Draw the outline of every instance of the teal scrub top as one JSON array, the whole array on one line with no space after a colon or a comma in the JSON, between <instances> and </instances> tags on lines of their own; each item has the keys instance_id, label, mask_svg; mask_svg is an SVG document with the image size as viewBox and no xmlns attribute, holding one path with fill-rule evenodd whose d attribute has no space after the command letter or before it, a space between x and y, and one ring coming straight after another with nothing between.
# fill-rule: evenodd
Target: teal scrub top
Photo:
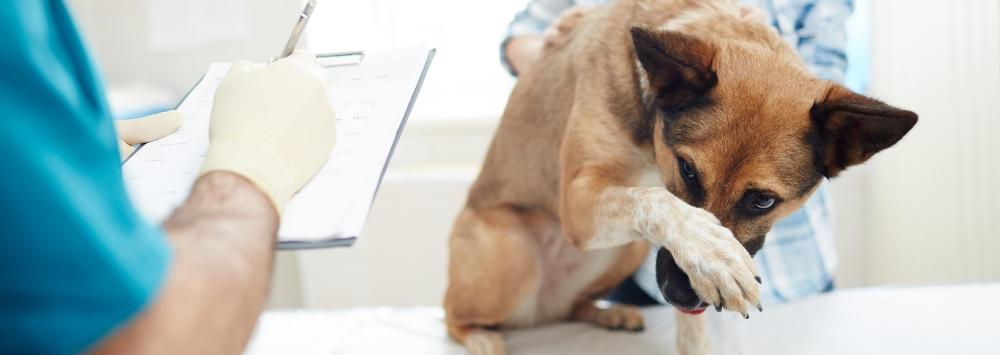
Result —
<instances>
[{"instance_id":1,"label":"teal scrub top","mask_svg":"<svg viewBox=\"0 0 1000 355\"><path fill-rule=\"evenodd\" d=\"M51 0L0 0L0 353L77 353L85 350L129 320L154 298L167 272L171 253L162 229L144 222L131 206L124 189L113 124L99 80L63 1Z\"/></svg>"}]
</instances>

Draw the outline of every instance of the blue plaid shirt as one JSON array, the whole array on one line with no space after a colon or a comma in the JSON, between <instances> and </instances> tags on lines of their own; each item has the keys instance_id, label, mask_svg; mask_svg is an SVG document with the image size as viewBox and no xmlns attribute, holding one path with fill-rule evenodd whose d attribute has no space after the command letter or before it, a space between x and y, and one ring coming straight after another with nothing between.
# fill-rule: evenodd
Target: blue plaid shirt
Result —
<instances>
[{"instance_id":1,"label":"blue plaid shirt","mask_svg":"<svg viewBox=\"0 0 1000 355\"><path fill-rule=\"evenodd\" d=\"M767 237L765 244L755 258L764 282L762 286L762 301L766 304L782 303L812 294L833 289L833 273L836 267L837 258L831 229L828 184L824 181L817 191L802 208L777 223ZM768 20L786 42L795 47L813 73L824 79L843 82L847 64L845 24L853 9L853 0L740 0L744 4L756 6L764 10ZM578 5L605 5L607 0L531 0L523 11L517 13L501 46L501 59L506 68L511 71L504 50L509 39L521 35L538 35L565 10ZM645 263L634 275L636 283L653 298L665 304L655 282L655 248Z\"/></svg>"}]
</instances>

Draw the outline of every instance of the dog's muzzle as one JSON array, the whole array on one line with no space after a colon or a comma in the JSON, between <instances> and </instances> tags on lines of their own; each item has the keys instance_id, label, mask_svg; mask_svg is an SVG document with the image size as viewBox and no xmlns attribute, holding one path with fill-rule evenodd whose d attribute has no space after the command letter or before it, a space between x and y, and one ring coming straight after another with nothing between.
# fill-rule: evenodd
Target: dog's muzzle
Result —
<instances>
[{"instance_id":1,"label":"dog's muzzle","mask_svg":"<svg viewBox=\"0 0 1000 355\"><path fill-rule=\"evenodd\" d=\"M656 262L656 276L660 291L667 302L681 310L690 313L699 313L707 306L692 288L688 275L682 271L676 263L671 253L666 249L661 247L657 253Z\"/></svg>"}]
</instances>

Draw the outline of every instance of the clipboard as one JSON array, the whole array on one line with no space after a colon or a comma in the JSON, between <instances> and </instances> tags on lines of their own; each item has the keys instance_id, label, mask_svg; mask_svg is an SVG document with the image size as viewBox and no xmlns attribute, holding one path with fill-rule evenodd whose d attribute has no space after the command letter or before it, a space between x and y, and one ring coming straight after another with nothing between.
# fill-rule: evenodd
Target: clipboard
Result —
<instances>
[{"instance_id":1,"label":"clipboard","mask_svg":"<svg viewBox=\"0 0 1000 355\"><path fill-rule=\"evenodd\" d=\"M420 91L431 63L436 53L436 49L432 47L429 51L413 93L407 106L399 127L396 131L393 141L380 173L374 195L370 198L374 201L391 160ZM316 249L332 247L351 247L359 236L351 236L327 240L303 242L297 241L279 241L277 250L289 250ZM317 60L325 67L329 67L359 65L363 62L365 54L362 50L321 54L317 54ZM369 214L371 208L369 205Z\"/></svg>"},{"instance_id":2,"label":"clipboard","mask_svg":"<svg viewBox=\"0 0 1000 355\"><path fill-rule=\"evenodd\" d=\"M356 65L360 64L363 60L364 56L364 51L346 51L344 52L337 52L316 54L317 60L323 67L330 67ZM205 77L202 75L196 82L194 86L185 93L173 108L175 111L189 97L194 88L201 84ZM425 74L436 49L432 49L425 66L424 71L421 75L414 97L418 94ZM140 143L122 162L122 166L126 162L142 148L147 143ZM410 108L413 107L408 107L406 115L408 117ZM403 123L405 124L407 118L404 116ZM392 146L394 151L395 145Z\"/></svg>"},{"instance_id":3,"label":"clipboard","mask_svg":"<svg viewBox=\"0 0 1000 355\"><path fill-rule=\"evenodd\" d=\"M372 179L366 179L364 183L370 187L373 182L374 186L371 196L358 196L349 214L354 216L349 225L353 226L347 232L300 239L287 237L279 232L278 250L308 249L351 246L357 239L371 209L372 204L412 110L424 81L431 62L436 53L436 49L425 49L421 48L426 54L419 66L419 72L398 124L392 132L385 131L386 137L391 133L391 143L382 162L371 160L365 162L372 173ZM128 190L133 203L146 218L154 222L162 221L168 214L163 211L170 211L184 201L176 196L160 196L156 194L156 187L148 183L144 184L142 180L156 174L154 168L146 168L160 162L158 157L144 157L144 155L156 155L146 146L153 145L163 153L170 142L162 142L176 137L169 136L161 140L139 146L122 164ZM362 66L366 59L371 58L364 51L318 54L317 58L326 68L338 68L356 66ZM202 76L194 87L188 91L177 106L178 110L191 100L204 99L207 88L202 88L211 82L221 80L217 72L210 78L211 67L209 72ZM182 193L184 198L190 189L190 185L182 187L178 186L163 187L173 193ZM189 158L177 158L173 160L183 160L189 176L192 172L192 163ZM281 230L285 231L290 212L283 217ZM181 176L173 170L159 170L170 174ZM342 136L334 153L338 152L344 138ZM207 130L204 130L204 143L207 150ZM206 121L198 123L207 127L207 117L201 117ZM185 127L187 127L190 116L185 118ZM386 54L376 54L383 60ZM161 176L161 180L169 180L166 176ZM369 191L362 188L359 194ZM317 178L306 186L316 183ZM375 165L379 163L376 176ZM338 121L342 119L338 110ZM212 87L209 94L215 94ZM348 190L353 187L340 187ZM412 63L414 69L418 63ZM189 183L193 184L194 177Z\"/></svg>"},{"instance_id":4,"label":"clipboard","mask_svg":"<svg viewBox=\"0 0 1000 355\"><path fill-rule=\"evenodd\" d=\"M332 67L343 66L358 65L362 63L365 55L364 51L347 51L345 52L326 53L316 54L317 61L324 67Z\"/></svg>"}]
</instances>

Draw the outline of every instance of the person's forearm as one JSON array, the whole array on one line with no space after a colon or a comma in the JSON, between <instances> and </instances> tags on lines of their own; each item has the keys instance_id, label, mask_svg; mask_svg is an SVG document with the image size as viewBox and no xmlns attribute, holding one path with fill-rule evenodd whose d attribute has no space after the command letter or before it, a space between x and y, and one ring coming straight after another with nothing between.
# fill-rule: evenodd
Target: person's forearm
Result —
<instances>
[{"instance_id":1,"label":"person's forearm","mask_svg":"<svg viewBox=\"0 0 1000 355\"><path fill-rule=\"evenodd\" d=\"M509 63L514 72L518 75L528 70L540 57L544 44L544 40L542 36L538 35L524 35L511 38L506 44L506 55Z\"/></svg>"},{"instance_id":2,"label":"person's forearm","mask_svg":"<svg viewBox=\"0 0 1000 355\"><path fill-rule=\"evenodd\" d=\"M144 312L97 347L97 353L121 353L136 354L159 353L240 353L245 346L266 300L273 260L278 216L270 201L247 180L235 174L218 172L205 175L196 182L188 199L163 225L169 236L174 255L168 277L154 302Z\"/></svg>"}]
</instances>

